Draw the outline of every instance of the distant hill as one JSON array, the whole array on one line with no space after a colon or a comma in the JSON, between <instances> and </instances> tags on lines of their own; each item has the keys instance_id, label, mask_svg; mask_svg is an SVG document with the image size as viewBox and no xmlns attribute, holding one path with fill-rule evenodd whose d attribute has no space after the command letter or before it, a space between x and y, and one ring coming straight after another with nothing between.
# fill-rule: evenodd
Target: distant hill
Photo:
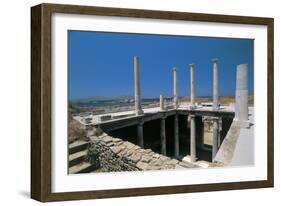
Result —
<instances>
[{"instance_id":1,"label":"distant hill","mask_svg":"<svg viewBox=\"0 0 281 206\"><path fill-rule=\"evenodd\" d=\"M81 102L94 101L98 101L113 100L128 99L134 99L134 96L110 96L112 97L104 96L92 96L90 97L89 97L77 99L69 100L72 102Z\"/></svg>"},{"instance_id":2,"label":"distant hill","mask_svg":"<svg viewBox=\"0 0 281 206\"><path fill-rule=\"evenodd\" d=\"M134 96L125 95L122 95L118 96L110 96L112 97L106 96L93 96L84 98L74 99L73 99L69 101L75 103L77 102L81 102L98 101L115 100L122 100L127 99L129 100L134 99ZM158 96L156 97L142 97L142 99L157 99L160 97ZM179 96L179 99L189 99L189 96ZM201 97L196 97L199 98L211 98L211 96L199 96ZM172 96L165 96L163 97L167 99L172 98Z\"/></svg>"}]
</instances>

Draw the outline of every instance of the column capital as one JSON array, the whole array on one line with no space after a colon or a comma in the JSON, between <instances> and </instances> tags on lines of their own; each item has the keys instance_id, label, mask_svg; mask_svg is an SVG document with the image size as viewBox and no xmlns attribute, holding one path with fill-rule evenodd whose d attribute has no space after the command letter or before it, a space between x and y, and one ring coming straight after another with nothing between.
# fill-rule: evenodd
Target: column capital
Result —
<instances>
[{"instance_id":1,"label":"column capital","mask_svg":"<svg viewBox=\"0 0 281 206\"><path fill-rule=\"evenodd\" d=\"M174 66L172 70L175 71L177 71L177 69L178 71L177 66Z\"/></svg>"},{"instance_id":2,"label":"column capital","mask_svg":"<svg viewBox=\"0 0 281 206\"><path fill-rule=\"evenodd\" d=\"M213 58L212 61L214 63L216 63L220 60L217 58Z\"/></svg>"},{"instance_id":3,"label":"column capital","mask_svg":"<svg viewBox=\"0 0 281 206\"><path fill-rule=\"evenodd\" d=\"M246 64L240 64L236 66L240 68L241 67L243 67L243 69L248 69L246 67L249 65L245 63Z\"/></svg>"},{"instance_id":4,"label":"column capital","mask_svg":"<svg viewBox=\"0 0 281 206\"><path fill-rule=\"evenodd\" d=\"M195 116L195 114L189 114L190 119L191 118L194 118Z\"/></svg>"},{"instance_id":5,"label":"column capital","mask_svg":"<svg viewBox=\"0 0 281 206\"><path fill-rule=\"evenodd\" d=\"M190 64L189 65L190 69L192 66L194 69L195 65L196 64L192 63Z\"/></svg>"}]
</instances>

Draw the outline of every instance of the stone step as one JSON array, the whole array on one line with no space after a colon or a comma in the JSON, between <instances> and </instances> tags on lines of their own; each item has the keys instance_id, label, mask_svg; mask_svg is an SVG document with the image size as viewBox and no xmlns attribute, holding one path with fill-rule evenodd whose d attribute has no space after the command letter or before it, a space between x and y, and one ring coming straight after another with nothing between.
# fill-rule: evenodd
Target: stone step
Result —
<instances>
[{"instance_id":1,"label":"stone step","mask_svg":"<svg viewBox=\"0 0 281 206\"><path fill-rule=\"evenodd\" d=\"M81 163L80 163L69 168L69 174L87 173L91 172L96 169L94 167L93 165L92 165L88 162L83 162Z\"/></svg>"},{"instance_id":2,"label":"stone step","mask_svg":"<svg viewBox=\"0 0 281 206\"><path fill-rule=\"evenodd\" d=\"M204 168L208 168L213 166L212 162L205 161L203 160L199 160L201 161L197 161L196 163L199 167Z\"/></svg>"},{"instance_id":3,"label":"stone step","mask_svg":"<svg viewBox=\"0 0 281 206\"><path fill-rule=\"evenodd\" d=\"M79 140L75 141L73 143L69 144L69 154L71 154L82 151L83 150L87 149L87 147L91 144L87 141Z\"/></svg>"},{"instance_id":4,"label":"stone step","mask_svg":"<svg viewBox=\"0 0 281 206\"><path fill-rule=\"evenodd\" d=\"M71 167L80 163L84 161L86 157L88 151L87 150L83 150L78 152L77 152L70 155L69 156L69 167Z\"/></svg>"},{"instance_id":5,"label":"stone step","mask_svg":"<svg viewBox=\"0 0 281 206\"><path fill-rule=\"evenodd\" d=\"M212 162L210 162L202 160L194 161L196 162L191 161L191 159L190 155L185 156L182 160L183 163L186 163L192 165L196 167L203 168L207 168L212 166Z\"/></svg>"}]
</instances>

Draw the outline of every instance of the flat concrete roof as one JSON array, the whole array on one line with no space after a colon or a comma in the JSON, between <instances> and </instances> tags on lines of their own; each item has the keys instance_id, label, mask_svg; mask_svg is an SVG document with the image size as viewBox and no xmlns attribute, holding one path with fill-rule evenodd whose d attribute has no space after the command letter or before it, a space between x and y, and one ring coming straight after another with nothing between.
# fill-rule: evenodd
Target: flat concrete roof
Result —
<instances>
[{"instance_id":1,"label":"flat concrete roof","mask_svg":"<svg viewBox=\"0 0 281 206\"><path fill-rule=\"evenodd\" d=\"M92 114L84 116L79 116L81 115L74 116L74 119L80 122L81 124L86 125L95 125L112 122L120 120L125 119L136 117L135 112L135 110L129 110L131 111L126 111L110 113L96 115L92 115ZM190 109L191 104L180 104L177 110L177 111L181 112L182 111L189 111L214 112L211 107L198 105L195 109ZM143 109L144 114L140 116L142 116L156 114L162 112L159 107L155 107L151 108L147 108ZM215 112L234 112L234 108L231 106L221 106L219 110ZM110 116L110 119L108 120L101 121L101 118L106 116ZM168 109L163 112L175 111L175 109L171 108L173 109ZM90 121L85 121L88 119Z\"/></svg>"}]
</instances>

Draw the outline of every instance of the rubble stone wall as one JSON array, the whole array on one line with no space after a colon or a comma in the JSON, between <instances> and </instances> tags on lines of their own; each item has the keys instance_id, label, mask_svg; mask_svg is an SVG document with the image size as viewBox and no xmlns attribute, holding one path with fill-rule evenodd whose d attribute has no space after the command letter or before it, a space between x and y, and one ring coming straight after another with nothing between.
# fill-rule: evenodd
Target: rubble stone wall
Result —
<instances>
[{"instance_id":1,"label":"rubble stone wall","mask_svg":"<svg viewBox=\"0 0 281 206\"><path fill-rule=\"evenodd\" d=\"M112 137L104 133L99 136L89 136L91 145L88 152L88 158L91 163L96 165L96 167L101 168L98 170L102 172L119 171L132 171L151 170L174 169L180 169L196 167L194 165L184 162L182 162L154 152L150 149L143 149L136 145L127 141L124 141L118 138Z\"/></svg>"}]
</instances>

